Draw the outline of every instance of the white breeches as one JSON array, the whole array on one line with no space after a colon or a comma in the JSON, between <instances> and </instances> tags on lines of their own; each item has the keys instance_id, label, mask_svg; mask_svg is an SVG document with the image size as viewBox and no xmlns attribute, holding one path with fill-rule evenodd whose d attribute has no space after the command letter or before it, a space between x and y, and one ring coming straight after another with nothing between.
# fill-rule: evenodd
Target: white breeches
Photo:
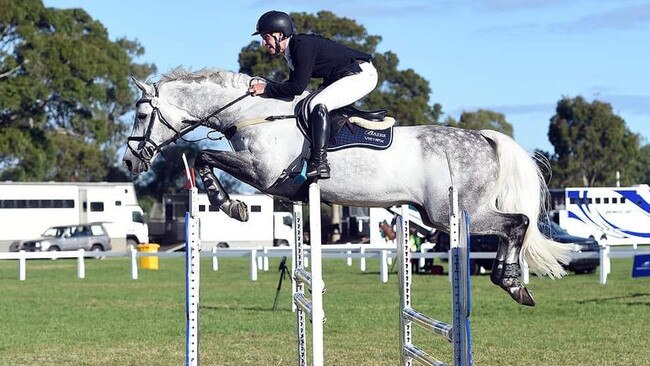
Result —
<instances>
[{"instance_id":1,"label":"white breeches","mask_svg":"<svg viewBox=\"0 0 650 366\"><path fill-rule=\"evenodd\" d=\"M376 69L371 62L364 62L359 65L362 71L359 73L343 77L328 86L320 92L311 101L309 105L310 113L317 104L324 104L328 111L330 111L352 104L373 91L377 84L378 76Z\"/></svg>"}]
</instances>

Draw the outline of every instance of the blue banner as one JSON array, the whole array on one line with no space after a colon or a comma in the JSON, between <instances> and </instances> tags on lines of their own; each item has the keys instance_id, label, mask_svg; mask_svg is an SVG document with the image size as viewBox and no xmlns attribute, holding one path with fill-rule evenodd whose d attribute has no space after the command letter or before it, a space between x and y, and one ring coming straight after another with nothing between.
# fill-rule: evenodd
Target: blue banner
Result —
<instances>
[{"instance_id":1,"label":"blue banner","mask_svg":"<svg viewBox=\"0 0 650 366\"><path fill-rule=\"evenodd\" d=\"M632 278L643 277L650 277L650 254L644 254L642 255L635 255L632 273Z\"/></svg>"}]
</instances>

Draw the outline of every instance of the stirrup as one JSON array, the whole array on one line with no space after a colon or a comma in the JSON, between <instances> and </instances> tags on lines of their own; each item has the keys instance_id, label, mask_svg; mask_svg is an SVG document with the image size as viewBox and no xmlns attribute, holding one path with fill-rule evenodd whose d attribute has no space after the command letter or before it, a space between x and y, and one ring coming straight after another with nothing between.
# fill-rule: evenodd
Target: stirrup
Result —
<instances>
[{"instance_id":1,"label":"stirrup","mask_svg":"<svg viewBox=\"0 0 650 366\"><path fill-rule=\"evenodd\" d=\"M316 167L311 161L308 165L306 176L309 178L313 178L317 177L322 179L326 179L330 178L330 170L329 165L327 161L320 161Z\"/></svg>"}]
</instances>

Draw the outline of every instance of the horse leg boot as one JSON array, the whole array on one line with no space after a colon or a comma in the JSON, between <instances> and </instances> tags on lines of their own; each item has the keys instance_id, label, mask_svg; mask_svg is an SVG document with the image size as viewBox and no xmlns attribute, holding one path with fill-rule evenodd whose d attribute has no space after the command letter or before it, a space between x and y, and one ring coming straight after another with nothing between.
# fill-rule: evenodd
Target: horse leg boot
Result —
<instances>
[{"instance_id":1,"label":"horse leg boot","mask_svg":"<svg viewBox=\"0 0 650 366\"><path fill-rule=\"evenodd\" d=\"M517 303L528 306L535 306L535 301L531 293L522 283L519 278L520 272L519 256L524 237L529 224L528 218L524 215L513 215L518 217L509 228L506 232L508 233L506 237L500 237L497 253L491 273L491 281L506 291Z\"/></svg>"},{"instance_id":2,"label":"horse leg boot","mask_svg":"<svg viewBox=\"0 0 650 366\"><path fill-rule=\"evenodd\" d=\"M226 191L223 187L218 179L214 174L211 167L206 164L204 164L203 153L200 153L195 162L195 167L202 180L208 196L211 205L216 206L230 217L239 221L246 222L249 218L247 206L244 202L237 200L231 199Z\"/></svg>"},{"instance_id":3,"label":"horse leg boot","mask_svg":"<svg viewBox=\"0 0 650 366\"><path fill-rule=\"evenodd\" d=\"M312 133L312 147L310 159L308 163L306 176L312 178L320 178L325 179L330 178L330 168L327 159L327 151L330 134L330 121L328 111L325 105L318 103L313 109L309 116L309 120Z\"/></svg>"}]
</instances>

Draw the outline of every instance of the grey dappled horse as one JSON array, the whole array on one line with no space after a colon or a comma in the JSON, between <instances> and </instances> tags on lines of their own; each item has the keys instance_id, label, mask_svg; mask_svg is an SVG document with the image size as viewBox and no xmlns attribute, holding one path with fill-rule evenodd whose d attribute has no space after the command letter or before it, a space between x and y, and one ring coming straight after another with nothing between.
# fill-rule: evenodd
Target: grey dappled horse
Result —
<instances>
[{"instance_id":1,"label":"grey dappled horse","mask_svg":"<svg viewBox=\"0 0 650 366\"><path fill-rule=\"evenodd\" d=\"M386 207L408 203L417 207L428 224L443 231L448 229L448 188L452 183L458 188L460 207L468 211L471 219L471 234L496 234L501 240L491 276L491 281L506 290L517 303L531 306L535 304L532 295L519 280L521 253L534 273L558 278L565 273L561 264L568 261L567 246L549 240L540 233L537 226L541 203L547 191L537 166L527 152L506 135L490 130L473 131L434 125L424 126L395 127L392 145L384 150L352 148L328 153L332 178L319 181L323 201L354 206ZM199 125L203 125L223 133L229 140L233 151L203 150L195 161L195 166L204 183L211 202L232 217L241 220L247 220L246 205L236 200L231 200L211 169L218 168L266 193L291 200L306 200L304 187L293 182L292 173L299 172L310 145L296 125L294 107L307 93L290 101L248 96L247 89L253 77L221 70L203 70L195 72L177 69L165 75L154 85L133 80L143 95L138 102L134 126L123 161L129 171L136 174L146 171L162 148Z\"/></svg>"}]
</instances>

